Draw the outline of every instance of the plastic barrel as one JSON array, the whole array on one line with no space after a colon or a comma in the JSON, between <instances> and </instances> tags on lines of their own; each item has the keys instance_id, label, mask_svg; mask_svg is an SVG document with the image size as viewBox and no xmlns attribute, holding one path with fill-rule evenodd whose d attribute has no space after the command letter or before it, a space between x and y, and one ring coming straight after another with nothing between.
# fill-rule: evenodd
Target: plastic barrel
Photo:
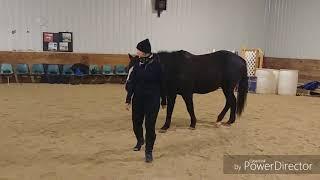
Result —
<instances>
[{"instance_id":1,"label":"plastic barrel","mask_svg":"<svg viewBox=\"0 0 320 180\"><path fill-rule=\"evenodd\" d=\"M298 70L292 70L284 69L280 69L278 87L278 94L281 95L286 95L295 96L297 91L298 77Z\"/></svg>"},{"instance_id":2,"label":"plastic barrel","mask_svg":"<svg viewBox=\"0 0 320 180\"><path fill-rule=\"evenodd\" d=\"M261 94L275 94L277 89L277 79L276 74L275 76L277 70L269 69L258 68L256 71L257 82L256 93ZM275 73L274 72L275 70Z\"/></svg>"}]
</instances>

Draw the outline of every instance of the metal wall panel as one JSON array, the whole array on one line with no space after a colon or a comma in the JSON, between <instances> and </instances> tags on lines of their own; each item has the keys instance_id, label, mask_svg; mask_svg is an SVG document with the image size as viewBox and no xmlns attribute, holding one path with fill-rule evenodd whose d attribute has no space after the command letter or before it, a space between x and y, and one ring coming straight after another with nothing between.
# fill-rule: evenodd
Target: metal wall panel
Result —
<instances>
[{"instance_id":1,"label":"metal wall panel","mask_svg":"<svg viewBox=\"0 0 320 180\"><path fill-rule=\"evenodd\" d=\"M134 52L136 43L145 38L150 38L154 50L173 50L184 49L196 53L205 53L214 49L237 49L243 46L264 48L265 42L264 38L265 30L264 24L265 18L265 0L168 0L167 10L162 13L160 19L152 9L151 0L29 0L0 0L0 36L1 40L0 50L12 50L25 51L29 50L42 51L42 31L49 31L55 32L64 31L72 31L74 35L74 52L104 53L121 53ZM16 34L11 34L11 30L16 30Z\"/></svg>"},{"instance_id":2,"label":"metal wall panel","mask_svg":"<svg viewBox=\"0 0 320 180\"><path fill-rule=\"evenodd\" d=\"M268 19L266 23L267 30L266 37L265 51L267 56L276 57L290 58L315 59L320 59L320 51L319 47L320 37L320 22L319 24L320 13L319 9L320 5L320 1L318 0L267 0L267 13Z\"/></svg>"}]
</instances>

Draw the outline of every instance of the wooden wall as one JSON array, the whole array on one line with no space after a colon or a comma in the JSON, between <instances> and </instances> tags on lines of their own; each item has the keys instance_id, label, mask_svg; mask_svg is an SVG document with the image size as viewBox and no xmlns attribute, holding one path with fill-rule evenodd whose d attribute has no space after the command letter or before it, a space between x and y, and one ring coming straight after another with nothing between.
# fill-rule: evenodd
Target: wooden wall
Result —
<instances>
[{"instance_id":1,"label":"wooden wall","mask_svg":"<svg viewBox=\"0 0 320 180\"><path fill-rule=\"evenodd\" d=\"M19 63L34 64L38 63L49 64L73 64L82 61L84 61L89 64L99 64L97 65L109 64L113 65L118 64L128 64L129 60L128 55L118 54L100 54L78 53L71 53L49 52L14 52L0 51L0 63L6 63L15 64Z\"/></svg>"},{"instance_id":2,"label":"wooden wall","mask_svg":"<svg viewBox=\"0 0 320 180\"><path fill-rule=\"evenodd\" d=\"M314 80L320 81L320 60L304 59L295 59L283 58L265 57L264 59L264 63L263 67L265 68L280 69L292 69L299 70L299 82L316 81Z\"/></svg>"},{"instance_id":3,"label":"wooden wall","mask_svg":"<svg viewBox=\"0 0 320 180\"><path fill-rule=\"evenodd\" d=\"M13 64L22 63L33 64L37 63L52 64L71 64L76 63L81 61L85 61L90 64L99 64L97 65L109 64L113 65L118 64L128 64L128 55L122 54L100 54L78 53L71 53L49 52L16 52L0 51L0 63L9 63ZM299 82L304 82L314 80L320 81L320 60L304 59L293 59L283 58L265 57L263 68L284 69L294 69L299 70Z\"/></svg>"}]
</instances>

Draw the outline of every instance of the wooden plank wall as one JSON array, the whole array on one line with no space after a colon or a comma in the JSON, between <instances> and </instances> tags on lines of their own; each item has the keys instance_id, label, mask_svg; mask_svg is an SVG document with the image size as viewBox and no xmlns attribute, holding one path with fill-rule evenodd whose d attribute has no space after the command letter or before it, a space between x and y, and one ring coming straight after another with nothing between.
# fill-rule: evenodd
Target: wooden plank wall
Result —
<instances>
[{"instance_id":1,"label":"wooden plank wall","mask_svg":"<svg viewBox=\"0 0 320 180\"><path fill-rule=\"evenodd\" d=\"M120 54L100 54L78 53L71 53L49 52L16 52L0 51L0 63L9 63L13 64L21 63L34 64L38 63L51 64L71 64L83 61L87 62L89 64L99 64L97 65L109 64L113 65L118 64L128 64L128 55ZM320 60L304 59L274 58L276 57L264 57L264 61L263 68L284 69L294 69L299 70L299 82L303 82L316 80L320 81Z\"/></svg>"},{"instance_id":2,"label":"wooden plank wall","mask_svg":"<svg viewBox=\"0 0 320 180\"><path fill-rule=\"evenodd\" d=\"M96 64L100 65L107 64L113 65L118 64L128 64L129 60L128 55L118 54L100 54L78 53L71 53L49 52L16 52L0 51L0 63L6 63L15 64L19 63L34 64L38 63L49 64L72 64L77 63L81 61L84 61L89 64Z\"/></svg>"},{"instance_id":3,"label":"wooden plank wall","mask_svg":"<svg viewBox=\"0 0 320 180\"><path fill-rule=\"evenodd\" d=\"M299 82L301 82L316 81L314 80L320 81L320 60L304 59L297 59L268 57L264 57L264 61L263 66L264 68L281 69L292 69L299 70Z\"/></svg>"}]
</instances>

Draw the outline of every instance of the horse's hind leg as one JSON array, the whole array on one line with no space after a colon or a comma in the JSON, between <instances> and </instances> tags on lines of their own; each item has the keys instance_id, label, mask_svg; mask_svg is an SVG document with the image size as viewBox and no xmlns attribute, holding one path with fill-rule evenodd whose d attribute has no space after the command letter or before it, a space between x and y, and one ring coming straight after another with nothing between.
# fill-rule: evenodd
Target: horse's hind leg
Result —
<instances>
[{"instance_id":1,"label":"horse's hind leg","mask_svg":"<svg viewBox=\"0 0 320 180\"><path fill-rule=\"evenodd\" d=\"M187 107L188 112L191 118L191 122L190 127L191 129L195 129L197 119L196 121L196 119L194 111L193 100L193 95L191 94L187 94L189 95L182 95L183 98Z\"/></svg>"},{"instance_id":2,"label":"horse's hind leg","mask_svg":"<svg viewBox=\"0 0 320 180\"><path fill-rule=\"evenodd\" d=\"M223 88L223 92L225 96L226 100L225 106L224 107L220 114L218 115L217 122L218 123L223 120L223 119L225 116L225 115L229 109L230 108L230 104L228 100L227 93L226 87L225 89L223 86L222 90Z\"/></svg>"},{"instance_id":3,"label":"horse's hind leg","mask_svg":"<svg viewBox=\"0 0 320 180\"><path fill-rule=\"evenodd\" d=\"M170 95L172 96L168 96L167 99L168 102L167 106L167 110L166 121L162 128L161 129L160 133L161 132L164 132L170 127L172 115L175 103L176 97L176 95Z\"/></svg>"},{"instance_id":4,"label":"horse's hind leg","mask_svg":"<svg viewBox=\"0 0 320 180\"><path fill-rule=\"evenodd\" d=\"M229 89L227 91L227 100L230 106L231 110L230 114L230 118L229 119L225 125L229 126L230 125L235 122L236 116L236 98L234 94L233 88Z\"/></svg>"}]
</instances>

